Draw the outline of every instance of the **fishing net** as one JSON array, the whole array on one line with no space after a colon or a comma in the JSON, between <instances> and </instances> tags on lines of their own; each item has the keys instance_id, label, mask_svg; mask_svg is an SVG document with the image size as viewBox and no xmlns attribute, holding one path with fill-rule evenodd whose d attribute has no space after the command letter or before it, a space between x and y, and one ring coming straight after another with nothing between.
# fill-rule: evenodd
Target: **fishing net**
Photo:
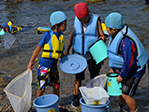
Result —
<instances>
[{"instance_id":1,"label":"fishing net","mask_svg":"<svg viewBox=\"0 0 149 112\"><path fill-rule=\"evenodd\" d=\"M32 71L28 70L27 70L12 80L4 89L5 92L15 112L26 112L30 109L31 105L32 87L31 89L32 77Z\"/></svg>"},{"instance_id":2,"label":"fishing net","mask_svg":"<svg viewBox=\"0 0 149 112\"><path fill-rule=\"evenodd\" d=\"M87 88L100 87L106 88L104 87L106 87L106 83L107 79L106 74L103 74L99 75L95 77L90 80L89 81L86 85Z\"/></svg>"},{"instance_id":3,"label":"fishing net","mask_svg":"<svg viewBox=\"0 0 149 112\"><path fill-rule=\"evenodd\" d=\"M4 39L4 43L5 49L10 49L15 41L17 39L11 34L6 32Z\"/></svg>"}]
</instances>

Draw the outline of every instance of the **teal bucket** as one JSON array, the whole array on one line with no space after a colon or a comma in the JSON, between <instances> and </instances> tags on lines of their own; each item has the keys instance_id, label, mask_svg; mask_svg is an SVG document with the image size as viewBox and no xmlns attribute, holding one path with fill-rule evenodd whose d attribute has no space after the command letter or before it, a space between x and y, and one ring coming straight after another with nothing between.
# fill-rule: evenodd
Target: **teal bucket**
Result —
<instances>
[{"instance_id":1,"label":"teal bucket","mask_svg":"<svg viewBox=\"0 0 149 112\"><path fill-rule=\"evenodd\" d=\"M95 59L96 63L97 64L108 57L107 52L107 48L106 44L101 40L103 39L100 39L98 40L89 47L89 50L94 59Z\"/></svg>"},{"instance_id":2,"label":"teal bucket","mask_svg":"<svg viewBox=\"0 0 149 112\"><path fill-rule=\"evenodd\" d=\"M6 32L2 29L1 28L0 35L0 36L4 37L5 33Z\"/></svg>"},{"instance_id":3,"label":"teal bucket","mask_svg":"<svg viewBox=\"0 0 149 112\"><path fill-rule=\"evenodd\" d=\"M109 100L105 103L107 104L93 105L87 105L82 97L80 100L81 105L81 109L82 111L80 112L108 112L108 110L111 111L111 108L108 106L110 102Z\"/></svg>"},{"instance_id":4,"label":"teal bucket","mask_svg":"<svg viewBox=\"0 0 149 112\"><path fill-rule=\"evenodd\" d=\"M121 82L117 83L117 79L116 79L119 74L117 73L111 73L107 74L107 90L109 95L112 96L120 96L122 93L122 83Z\"/></svg>"},{"instance_id":5,"label":"teal bucket","mask_svg":"<svg viewBox=\"0 0 149 112\"><path fill-rule=\"evenodd\" d=\"M43 95L35 99L33 103L33 107L36 107L37 111L38 112L59 112L58 105L59 97L57 95L51 94L47 94L49 95Z\"/></svg>"}]
</instances>

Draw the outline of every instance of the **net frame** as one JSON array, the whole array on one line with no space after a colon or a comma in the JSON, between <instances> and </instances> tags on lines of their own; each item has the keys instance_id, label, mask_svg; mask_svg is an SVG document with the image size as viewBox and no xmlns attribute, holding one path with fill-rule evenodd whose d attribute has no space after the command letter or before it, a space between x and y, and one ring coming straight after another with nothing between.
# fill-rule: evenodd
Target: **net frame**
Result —
<instances>
[{"instance_id":1,"label":"net frame","mask_svg":"<svg viewBox=\"0 0 149 112\"><path fill-rule=\"evenodd\" d=\"M27 111L31 106L32 89L31 87L32 81L32 71L31 70L27 70L25 71L19 75L14 78L4 89L4 91L6 94L12 106L12 107L15 111L16 112L21 112L19 111L23 112L27 112ZM29 85L26 90L22 97L16 95L8 91L8 90L15 82L16 81L17 81L21 78L26 75L26 72L30 74L30 81ZM14 106L14 102L17 104L17 103L20 104L20 105L19 104L18 108L16 108L17 106ZM27 96L26 98L27 94L30 94L29 99ZM27 107L28 107L28 109L24 109ZM13 100L12 96L13 98L14 96L14 101ZM15 102L16 100L19 102ZM25 104L23 105L21 105L21 104ZM20 107L21 106L22 106L22 108ZM29 92L31 93L28 93Z\"/></svg>"}]
</instances>

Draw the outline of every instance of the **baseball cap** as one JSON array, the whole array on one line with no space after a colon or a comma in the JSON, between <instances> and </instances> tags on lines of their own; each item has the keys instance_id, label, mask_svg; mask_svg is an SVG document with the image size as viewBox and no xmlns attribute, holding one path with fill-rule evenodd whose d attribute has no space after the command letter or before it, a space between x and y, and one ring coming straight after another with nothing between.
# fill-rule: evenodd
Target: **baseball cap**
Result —
<instances>
[{"instance_id":1,"label":"baseball cap","mask_svg":"<svg viewBox=\"0 0 149 112\"><path fill-rule=\"evenodd\" d=\"M79 3L75 5L74 10L75 14L77 17L77 18L81 19L79 18L84 18L85 17L89 14L89 10L87 6L84 2L80 3Z\"/></svg>"},{"instance_id":2,"label":"baseball cap","mask_svg":"<svg viewBox=\"0 0 149 112\"><path fill-rule=\"evenodd\" d=\"M123 20L122 15L116 12L113 12L111 13L106 17L105 22L106 26L110 28L121 29L123 26Z\"/></svg>"},{"instance_id":3,"label":"baseball cap","mask_svg":"<svg viewBox=\"0 0 149 112\"><path fill-rule=\"evenodd\" d=\"M50 22L52 25L52 26L56 24L56 23L60 23L66 20L67 18L65 14L61 11L56 11L52 13L50 17Z\"/></svg>"}]
</instances>

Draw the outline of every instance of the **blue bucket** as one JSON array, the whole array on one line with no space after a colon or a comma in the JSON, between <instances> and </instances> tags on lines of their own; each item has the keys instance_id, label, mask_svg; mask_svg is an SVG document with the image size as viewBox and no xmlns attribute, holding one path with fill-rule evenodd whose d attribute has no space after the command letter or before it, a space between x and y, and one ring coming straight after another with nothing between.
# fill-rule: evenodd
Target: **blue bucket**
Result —
<instances>
[{"instance_id":1,"label":"blue bucket","mask_svg":"<svg viewBox=\"0 0 149 112\"><path fill-rule=\"evenodd\" d=\"M116 79L119 74L117 73L110 73L108 74L107 75L107 86L108 94L111 96L120 96L122 93L122 84L120 81L118 84Z\"/></svg>"},{"instance_id":2,"label":"blue bucket","mask_svg":"<svg viewBox=\"0 0 149 112\"><path fill-rule=\"evenodd\" d=\"M107 104L93 105L87 105L84 100L83 98L80 99L81 107L82 112L107 112L107 110L110 110L111 111L110 107L108 106L110 102L109 100L105 103Z\"/></svg>"},{"instance_id":3,"label":"blue bucket","mask_svg":"<svg viewBox=\"0 0 149 112\"><path fill-rule=\"evenodd\" d=\"M59 97L57 95L51 94L47 94L49 95L43 95L35 99L33 103L33 107L36 107L37 111L38 112L59 112L58 105Z\"/></svg>"},{"instance_id":4,"label":"blue bucket","mask_svg":"<svg viewBox=\"0 0 149 112\"><path fill-rule=\"evenodd\" d=\"M97 64L102 61L108 57L107 51L107 47L106 44L101 40L103 39L100 39L98 40L89 47L89 50L94 59L95 59L96 63Z\"/></svg>"}]
</instances>

